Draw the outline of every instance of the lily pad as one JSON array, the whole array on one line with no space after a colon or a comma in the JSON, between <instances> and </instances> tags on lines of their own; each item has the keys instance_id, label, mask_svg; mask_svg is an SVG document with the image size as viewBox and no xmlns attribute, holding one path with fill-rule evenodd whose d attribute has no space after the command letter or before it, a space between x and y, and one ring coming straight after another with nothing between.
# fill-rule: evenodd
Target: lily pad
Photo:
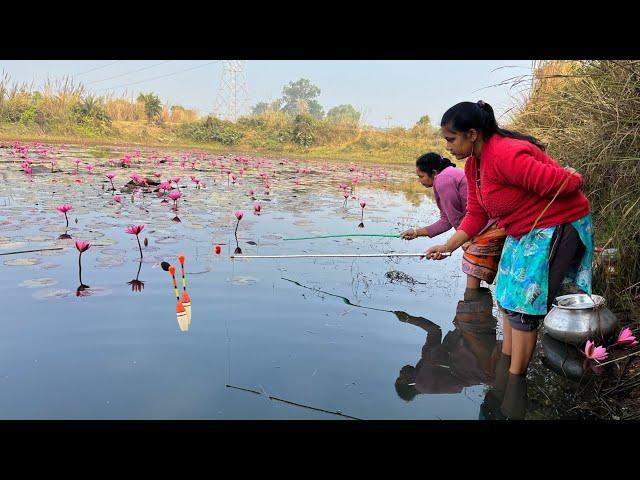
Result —
<instances>
[{"instance_id":1,"label":"lily pad","mask_svg":"<svg viewBox=\"0 0 640 480\"><path fill-rule=\"evenodd\" d=\"M66 250L43 250L43 251L36 253L40 256L43 256L47 257L52 256L59 256L64 254Z\"/></svg>"},{"instance_id":2,"label":"lily pad","mask_svg":"<svg viewBox=\"0 0 640 480\"><path fill-rule=\"evenodd\" d=\"M62 233L66 230L68 230L69 229L65 227L64 217L60 225L56 225L52 224L42 226L39 230L45 232L57 232ZM73 223L72 219L69 224Z\"/></svg>"},{"instance_id":3,"label":"lily pad","mask_svg":"<svg viewBox=\"0 0 640 480\"><path fill-rule=\"evenodd\" d=\"M238 277L228 278L227 277L227 281L235 285L249 285L254 284L259 280L255 278L247 276L236 276Z\"/></svg>"},{"instance_id":4,"label":"lily pad","mask_svg":"<svg viewBox=\"0 0 640 480\"><path fill-rule=\"evenodd\" d=\"M125 262L125 256L100 256L95 260L99 267L113 267L122 266Z\"/></svg>"},{"instance_id":5,"label":"lily pad","mask_svg":"<svg viewBox=\"0 0 640 480\"><path fill-rule=\"evenodd\" d=\"M17 286L31 288L39 288L54 285L58 283L58 280L51 278L37 278L33 279L29 279L22 282Z\"/></svg>"},{"instance_id":6,"label":"lily pad","mask_svg":"<svg viewBox=\"0 0 640 480\"><path fill-rule=\"evenodd\" d=\"M53 237L41 235L30 235L32 236L27 236L23 238L26 240L32 242L40 242L55 241L55 238Z\"/></svg>"},{"instance_id":7,"label":"lily pad","mask_svg":"<svg viewBox=\"0 0 640 480\"><path fill-rule=\"evenodd\" d=\"M69 296L74 293L70 290L64 289L48 289L44 290L41 290L34 293L33 297L39 300L61 299Z\"/></svg>"},{"instance_id":8,"label":"lily pad","mask_svg":"<svg viewBox=\"0 0 640 480\"><path fill-rule=\"evenodd\" d=\"M35 258L15 258L17 259L12 259L4 261L4 265L9 266L29 266L36 265L42 262L40 261L42 260Z\"/></svg>"},{"instance_id":9,"label":"lily pad","mask_svg":"<svg viewBox=\"0 0 640 480\"><path fill-rule=\"evenodd\" d=\"M0 243L0 249L19 249L25 246L27 242L16 241L12 241L14 242L6 242Z\"/></svg>"},{"instance_id":10,"label":"lily pad","mask_svg":"<svg viewBox=\"0 0 640 480\"><path fill-rule=\"evenodd\" d=\"M178 240L176 238L172 237L165 237L163 238L158 239L154 242L161 244L174 244L178 243Z\"/></svg>"},{"instance_id":11,"label":"lily pad","mask_svg":"<svg viewBox=\"0 0 640 480\"><path fill-rule=\"evenodd\" d=\"M42 269L46 270L51 269L58 268L62 265L58 264L52 263L43 263L38 266L38 269Z\"/></svg>"}]
</instances>

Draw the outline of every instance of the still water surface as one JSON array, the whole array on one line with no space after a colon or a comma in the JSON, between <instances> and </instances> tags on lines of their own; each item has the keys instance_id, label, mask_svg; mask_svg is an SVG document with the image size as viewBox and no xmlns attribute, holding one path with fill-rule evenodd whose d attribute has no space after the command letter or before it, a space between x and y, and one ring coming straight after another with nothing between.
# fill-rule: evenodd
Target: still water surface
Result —
<instances>
[{"instance_id":1,"label":"still water surface","mask_svg":"<svg viewBox=\"0 0 640 480\"><path fill-rule=\"evenodd\" d=\"M0 149L0 253L60 247L55 250L0 256L0 291L4 300L0 325L0 419L448 419L573 417L561 403L571 402L573 387L545 368L537 355L527 382L507 383L499 353L500 327L490 293L463 302L465 279L460 270L461 252L442 262L421 261L416 258L277 259L231 260L237 246L246 254L357 253L420 252L440 240L362 237L289 241L283 238L344 233L392 233L434 221L439 214L431 195L417 189L410 169L363 166L351 173L346 165L209 156L180 167L181 152L143 152L128 170L108 163L128 150L101 153L69 146L40 155L32 147L33 175L25 175L20 168L21 157L11 148ZM121 192L122 206L116 205L104 172L116 172L114 182L119 193L134 171L150 178L179 176L182 195L176 212L151 189L141 193ZM159 266L163 260L176 266L180 286L178 254L185 255L186 283L192 302L191 323L177 323L172 276ZM92 242L92 247L82 255L82 282L91 288L76 294L80 283L75 238ZM145 224L140 240L149 240L141 263L136 238L124 232L127 226ZM353 198L344 199L339 185L358 177ZM72 203L68 229L56 205ZM235 241L236 209L244 212ZM197 190L189 176L197 175L206 186ZM238 176L235 183L227 181L227 167ZM259 172L269 175L268 195ZM260 216L252 213L255 201L263 206ZM48 160L56 157L55 173L51 173ZM96 165L90 174L83 168L86 163ZM214 252L214 245L223 243L221 255ZM367 201L363 217L359 201ZM174 160L153 164L160 157ZM74 159L81 159L77 176ZM72 239L58 238L66 232Z\"/></svg>"}]
</instances>

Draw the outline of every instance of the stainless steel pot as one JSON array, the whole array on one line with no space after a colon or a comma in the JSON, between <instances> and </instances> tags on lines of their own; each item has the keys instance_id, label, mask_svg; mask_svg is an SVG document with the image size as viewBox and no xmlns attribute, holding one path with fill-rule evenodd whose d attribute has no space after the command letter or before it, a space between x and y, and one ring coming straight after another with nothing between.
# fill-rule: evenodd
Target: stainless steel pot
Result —
<instances>
[{"instance_id":1,"label":"stainless steel pot","mask_svg":"<svg viewBox=\"0 0 640 480\"><path fill-rule=\"evenodd\" d=\"M545 331L554 338L563 342L579 345L590 339L599 343L608 339L615 334L618 324L617 318L605 305L605 299L599 295L573 294L557 297L554 306L544 319Z\"/></svg>"}]
</instances>

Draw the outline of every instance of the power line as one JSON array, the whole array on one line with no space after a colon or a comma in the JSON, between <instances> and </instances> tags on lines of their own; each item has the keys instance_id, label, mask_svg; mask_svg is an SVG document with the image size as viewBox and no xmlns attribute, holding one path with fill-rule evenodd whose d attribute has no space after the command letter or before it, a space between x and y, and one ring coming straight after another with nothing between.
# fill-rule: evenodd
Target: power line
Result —
<instances>
[{"instance_id":1,"label":"power line","mask_svg":"<svg viewBox=\"0 0 640 480\"><path fill-rule=\"evenodd\" d=\"M72 77L75 77L80 76L93 71L100 69L105 68L116 63L120 62L122 60L118 60L116 61L115 61L106 65L99 66L83 72L72 75Z\"/></svg>"},{"instance_id":2,"label":"power line","mask_svg":"<svg viewBox=\"0 0 640 480\"><path fill-rule=\"evenodd\" d=\"M84 85L89 85L117 78L142 71L170 62L172 60L169 60L161 62L152 65L144 67L121 74L103 79L90 82L89 82Z\"/></svg>"},{"instance_id":3,"label":"power line","mask_svg":"<svg viewBox=\"0 0 640 480\"><path fill-rule=\"evenodd\" d=\"M175 72L168 74L155 77L139 81L112 87L105 88L96 90L97 91L112 90L124 87L158 79L163 78L181 73L209 65L220 62L220 60L213 61L193 67Z\"/></svg>"}]
</instances>

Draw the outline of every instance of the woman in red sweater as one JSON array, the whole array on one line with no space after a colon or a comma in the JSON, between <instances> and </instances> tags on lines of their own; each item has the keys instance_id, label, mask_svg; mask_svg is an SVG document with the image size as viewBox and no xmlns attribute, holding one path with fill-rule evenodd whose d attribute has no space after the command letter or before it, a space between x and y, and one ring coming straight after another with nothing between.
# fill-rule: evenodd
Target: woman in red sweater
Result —
<instances>
[{"instance_id":1,"label":"woman in red sweater","mask_svg":"<svg viewBox=\"0 0 640 480\"><path fill-rule=\"evenodd\" d=\"M441 121L442 133L447 143L447 149L458 159L467 158L465 166L468 188L467 213L453 236L443 245L436 245L426 250L426 256L433 259L443 259L441 253L453 251L477 234L490 218L497 218L497 226L505 229L507 236L501 257L496 282L496 300L502 314L504 335L502 353L511 356L509 373L518 375L526 372L536 344L538 326L550 308L563 283L572 282L584 292L591 294L591 262L593 254L593 243L589 202L581 190L584 180L573 168L564 168L544 153L544 148L535 138L499 128L491 106L481 101L459 103L445 112Z\"/></svg>"}]
</instances>

